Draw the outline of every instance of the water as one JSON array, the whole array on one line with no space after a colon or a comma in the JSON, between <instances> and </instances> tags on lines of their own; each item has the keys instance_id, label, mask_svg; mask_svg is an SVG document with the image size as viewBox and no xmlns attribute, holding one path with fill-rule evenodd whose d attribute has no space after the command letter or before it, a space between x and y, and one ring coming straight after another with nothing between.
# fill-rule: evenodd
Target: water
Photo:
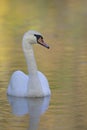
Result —
<instances>
[{"instance_id":1,"label":"water","mask_svg":"<svg viewBox=\"0 0 87 130\"><path fill-rule=\"evenodd\" d=\"M11 129L16 130L59 130L87 130L87 43L87 25L86 27L87 19L87 0L72 1L46 0L38 0L33 2L32 0L17 0L13 1L9 0L1 0L0 3L0 130L7 130ZM37 30L42 33L46 42L50 45L50 49L48 50L38 45L34 46L35 54L36 60L37 58L38 69L44 73L47 77L49 81L50 86L52 93L52 95L46 109L45 109L43 114L38 113L41 109L39 108L44 108L43 106L37 107L32 116L31 112L29 108L29 104L32 106L29 99L25 102L23 98L24 104L21 100L23 99L15 99L11 98L9 103L8 98L6 94L6 91L11 74L16 70L21 70L27 73L27 68L25 59L23 54L21 45L22 37L25 32L31 29ZM20 116L19 114L15 114L13 110L21 112L21 111L26 113ZM38 99L41 104L45 99ZM22 107L18 106L19 102L21 102ZM35 119L35 114L38 116ZM36 126L34 128L33 122ZM12 105L15 107L13 109ZM38 104L38 101L35 102Z\"/></svg>"}]
</instances>

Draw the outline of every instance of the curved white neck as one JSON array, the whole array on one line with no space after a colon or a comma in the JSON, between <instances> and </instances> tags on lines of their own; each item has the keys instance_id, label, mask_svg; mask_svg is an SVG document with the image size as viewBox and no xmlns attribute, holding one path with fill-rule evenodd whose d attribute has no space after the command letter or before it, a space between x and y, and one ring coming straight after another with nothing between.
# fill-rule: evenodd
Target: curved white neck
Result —
<instances>
[{"instance_id":1,"label":"curved white neck","mask_svg":"<svg viewBox=\"0 0 87 130\"><path fill-rule=\"evenodd\" d=\"M23 41L23 49L27 63L28 67L28 70L29 74L34 74L34 76L37 72L37 67L34 55L32 44L28 43L26 42L28 41Z\"/></svg>"}]
</instances>

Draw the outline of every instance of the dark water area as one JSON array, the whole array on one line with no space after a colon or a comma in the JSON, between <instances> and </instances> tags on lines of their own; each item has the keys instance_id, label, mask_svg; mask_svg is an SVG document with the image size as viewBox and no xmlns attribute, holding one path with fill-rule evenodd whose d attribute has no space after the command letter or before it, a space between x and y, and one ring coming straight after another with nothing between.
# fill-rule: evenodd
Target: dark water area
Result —
<instances>
[{"instance_id":1,"label":"dark water area","mask_svg":"<svg viewBox=\"0 0 87 130\"><path fill-rule=\"evenodd\" d=\"M87 0L80 1L71 0L69 1L65 0L59 1L61 0L38 0L34 1L30 0L17 0L13 1L9 0L1 0L0 3L0 130L34 130L87 130L87 25L86 27L87 21ZM12 73L17 70L21 70L28 74L27 69L26 63L22 49L22 44L21 46L23 34L29 30L36 30L42 33L45 41L50 45L50 49L48 50L38 45L34 46L35 55L38 67L39 70L45 74L48 79L50 86L52 94L50 98L36 99L35 100L31 99L19 99L11 97L7 97L6 92L10 78Z\"/></svg>"}]
</instances>

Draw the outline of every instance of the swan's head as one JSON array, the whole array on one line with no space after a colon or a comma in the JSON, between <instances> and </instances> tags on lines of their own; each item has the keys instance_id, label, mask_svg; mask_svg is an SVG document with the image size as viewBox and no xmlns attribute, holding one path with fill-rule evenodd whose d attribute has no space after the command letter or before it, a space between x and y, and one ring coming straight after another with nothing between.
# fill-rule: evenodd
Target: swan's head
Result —
<instances>
[{"instance_id":1,"label":"swan's head","mask_svg":"<svg viewBox=\"0 0 87 130\"><path fill-rule=\"evenodd\" d=\"M40 35L42 34L36 31L32 31L34 30L30 31L29 31L24 34L23 41L27 41L25 42L32 44L37 44L37 43L49 49L49 46L44 42L43 37L44 36Z\"/></svg>"}]
</instances>

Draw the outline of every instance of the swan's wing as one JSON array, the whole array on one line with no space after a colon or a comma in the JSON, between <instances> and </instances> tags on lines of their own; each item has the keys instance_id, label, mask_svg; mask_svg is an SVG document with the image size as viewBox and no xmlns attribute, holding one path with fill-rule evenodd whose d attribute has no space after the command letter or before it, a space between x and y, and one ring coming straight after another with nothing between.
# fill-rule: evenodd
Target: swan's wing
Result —
<instances>
[{"instance_id":1,"label":"swan's wing","mask_svg":"<svg viewBox=\"0 0 87 130\"><path fill-rule=\"evenodd\" d=\"M14 96L23 97L26 95L27 90L28 76L21 71L17 71L13 73L11 78L9 84L7 91L7 94L10 95Z\"/></svg>"},{"instance_id":2,"label":"swan's wing","mask_svg":"<svg viewBox=\"0 0 87 130\"><path fill-rule=\"evenodd\" d=\"M38 70L38 75L40 80L43 91L45 94L46 95L50 95L51 93L49 86L48 80L47 79L45 75L39 71Z\"/></svg>"}]
</instances>

